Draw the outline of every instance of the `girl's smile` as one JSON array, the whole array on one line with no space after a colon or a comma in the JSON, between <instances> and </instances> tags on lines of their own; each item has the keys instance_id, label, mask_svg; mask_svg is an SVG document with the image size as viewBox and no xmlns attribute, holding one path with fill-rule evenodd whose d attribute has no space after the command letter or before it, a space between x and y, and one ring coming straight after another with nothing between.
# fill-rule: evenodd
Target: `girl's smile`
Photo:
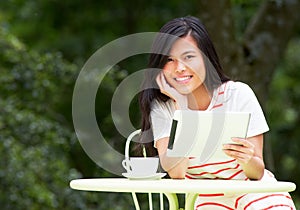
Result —
<instances>
[{"instance_id":1,"label":"girl's smile","mask_svg":"<svg viewBox=\"0 0 300 210\"><path fill-rule=\"evenodd\" d=\"M189 82L190 82L193 77L193 75L184 75L176 77L174 79L177 83L181 84L185 84Z\"/></svg>"}]
</instances>

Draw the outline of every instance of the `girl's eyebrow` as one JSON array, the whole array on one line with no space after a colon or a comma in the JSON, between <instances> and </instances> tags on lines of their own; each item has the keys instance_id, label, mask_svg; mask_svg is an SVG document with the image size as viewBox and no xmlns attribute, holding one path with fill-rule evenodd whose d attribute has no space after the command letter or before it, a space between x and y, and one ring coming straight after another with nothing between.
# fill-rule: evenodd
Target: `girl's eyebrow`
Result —
<instances>
[{"instance_id":1,"label":"girl's eyebrow","mask_svg":"<svg viewBox=\"0 0 300 210\"><path fill-rule=\"evenodd\" d=\"M190 53L198 53L194 50L189 50L184 52L180 55L183 56ZM169 57L174 57L174 55L170 54L169 53Z\"/></svg>"},{"instance_id":2,"label":"girl's eyebrow","mask_svg":"<svg viewBox=\"0 0 300 210\"><path fill-rule=\"evenodd\" d=\"M181 54L184 55L191 53L196 53L196 51L192 50L187 50L189 51L185 51L185 52Z\"/></svg>"}]
</instances>

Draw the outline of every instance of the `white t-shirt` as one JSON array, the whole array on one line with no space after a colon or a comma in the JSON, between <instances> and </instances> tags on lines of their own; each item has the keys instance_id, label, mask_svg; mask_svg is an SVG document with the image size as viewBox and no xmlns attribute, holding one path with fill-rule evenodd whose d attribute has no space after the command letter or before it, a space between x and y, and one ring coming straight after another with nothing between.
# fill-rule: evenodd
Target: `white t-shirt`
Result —
<instances>
[{"instance_id":1,"label":"white t-shirt","mask_svg":"<svg viewBox=\"0 0 300 210\"><path fill-rule=\"evenodd\" d=\"M250 112L251 114L248 130L247 137L251 137L267 132L269 129L264 115L260 105L254 93L250 87L243 83L230 81L223 84L218 88L214 91L212 99L207 111L226 112L224 111L243 112ZM152 109L150 114L152 127L153 131L154 141L154 146L156 145L156 141L160 139L165 137L169 137L172 123L172 119L176 109L175 102L171 99L166 102L153 101L152 105Z\"/></svg>"}]
</instances>

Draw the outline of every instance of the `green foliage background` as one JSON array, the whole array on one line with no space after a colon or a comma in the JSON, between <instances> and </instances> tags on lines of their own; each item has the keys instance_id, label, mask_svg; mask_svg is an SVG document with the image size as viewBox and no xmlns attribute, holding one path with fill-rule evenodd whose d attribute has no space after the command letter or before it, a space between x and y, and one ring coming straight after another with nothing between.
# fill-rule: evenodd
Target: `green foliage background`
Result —
<instances>
[{"instance_id":1,"label":"green foliage background","mask_svg":"<svg viewBox=\"0 0 300 210\"><path fill-rule=\"evenodd\" d=\"M95 165L82 150L73 129L71 112L72 90L78 74L85 61L99 48L106 43L122 36L132 33L148 31L157 31L163 23L174 17L197 14L196 0L185 2L174 0L168 2L156 0L146 3L142 1L122 1L112 0L106 3L94 0L82 1L67 0L63 1L55 0L42 1L26 0L7 0L0 2L0 168L0 184L2 191L0 198L1 209L133 209L131 197L127 194L80 192L69 189L69 181L76 178L87 177L109 177L113 176ZM300 62L300 40L299 36L291 41L273 79L270 88L271 92L265 111L271 129L265 141L271 141L272 151L268 151L274 159L272 167L278 179L300 183L300 170L298 166L298 157L300 152L299 130L296 126L300 124L299 112L300 98L299 74ZM112 73L107 76L104 81L102 98L97 98L96 112L102 129L105 134L118 149L122 150L123 137L117 134L110 116L110 101L117 84L129 74L143 67L145 58L128 60L118 64ZM244 30L244 24L255 13L260 1L233 1L233 12L238 18L237 32ZM131 116L135 126L140 126L136 105L133 105ZM294 199L299 202L300 191L296 191L292 193Z\"/></svg>"}]
</instances>

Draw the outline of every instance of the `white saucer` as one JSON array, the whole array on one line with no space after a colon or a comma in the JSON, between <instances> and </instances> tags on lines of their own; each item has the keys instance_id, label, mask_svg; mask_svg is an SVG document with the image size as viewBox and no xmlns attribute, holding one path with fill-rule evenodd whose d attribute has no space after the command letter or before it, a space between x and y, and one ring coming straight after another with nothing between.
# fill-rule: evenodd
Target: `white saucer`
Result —
<instances>
[{"instance_id":1,"label":"white saucer","mask_svg":"<svg viewBox=\"0 0 300 210\"><path fill-rule=\"evenodd\" d=\"M136 175L129 173L122 173L123 176L129 179L134 180L155 180L160 179L166 175L166 173L159 173L148 175Z\"/></svg>"}]
</instances>

